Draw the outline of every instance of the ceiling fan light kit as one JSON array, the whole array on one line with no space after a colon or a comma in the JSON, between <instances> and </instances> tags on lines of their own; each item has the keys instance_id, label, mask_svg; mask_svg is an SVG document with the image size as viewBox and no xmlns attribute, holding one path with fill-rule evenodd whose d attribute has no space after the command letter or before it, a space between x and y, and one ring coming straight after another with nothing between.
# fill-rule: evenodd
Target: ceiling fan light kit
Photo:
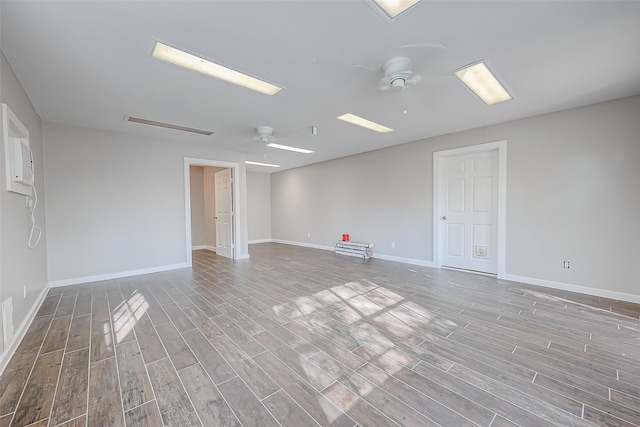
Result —
<instances>
[{"instance_id":1,"label":"ceiling fan light kit","mask_svg":"<svg viewBox=\"0 0 640 427\"><path fill-rule=\"evenodd\" d=\"M272 142L276 140L275 136L273 134L273 128L268 126L258 126L256 129L257 134L254 139L267 143Z\"/></svg>"},{"instance_id":2,"label":"ceiling fan light kit","mask_svg":"<svg viewBox=\"0 0 640 427\"><path fill-rule=\"evenodd\" d=\"M405 87L406 79L401 77L398 77L391 80L390 85L393 88L403 88Z\"/></svg>"},{"instance_id":3,"label":"ceiling fan light kit","mask_svg":"<svg viewBox=\"0 0 640 427\"><path fill-rule=\"evenodd\" d=\"M379 89L381 90L396 89L403 89L408 84L415 84L420 80L420 76L412 71L413 62L410 58L404 57L396 57L387 61L383 66L384 77L380 80Z\"/></svg>"}]
</instances>

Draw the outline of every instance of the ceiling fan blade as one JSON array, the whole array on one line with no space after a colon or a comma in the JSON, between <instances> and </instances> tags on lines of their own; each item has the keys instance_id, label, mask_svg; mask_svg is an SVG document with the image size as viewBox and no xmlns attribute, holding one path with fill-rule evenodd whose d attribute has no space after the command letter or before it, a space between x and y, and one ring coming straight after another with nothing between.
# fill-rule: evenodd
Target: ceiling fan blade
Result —
<instances>
[{"instance_id":1,"label":"ceiling fan blade","mask_svg":"<svg viewBox=\"0 0 640 427\"><path fill-rule=\"evenodd\" d=\"M412 76L406 79L406 83L414 85L421 81L421 76L418 74L413 74Z\"/></svg>"},{"instance_id":2,"label":"ceiling fan blade","mask_svg":"<svg viewBox=\"0 0 640 427\"><path fill-rule=\"evenodd\" d=\"M386 76L379 80L378 85L378 89L381 91L385 91L390 89L391 87L389 82Z\"/></svg>"},{"instance_id":3,"label":"ceiling fan blade","mask_svg":"<svg viewBox=\"0 0 640 427\"><path fill-rule=\"evenodd\" d=\"M446 60L448 50L445 46L438 44L423 43L421 44L413 44L401 46L403 54L411 58L413 62L413 71L418 74L424 77L445 75L452 71L447 67Z\"/></svg>"}]
</instances>

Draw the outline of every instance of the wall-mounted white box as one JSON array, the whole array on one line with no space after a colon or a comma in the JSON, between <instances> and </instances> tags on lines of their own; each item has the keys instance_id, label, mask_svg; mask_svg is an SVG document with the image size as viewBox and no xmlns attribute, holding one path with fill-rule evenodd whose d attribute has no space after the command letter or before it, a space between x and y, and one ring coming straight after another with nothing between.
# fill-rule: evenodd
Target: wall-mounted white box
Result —
<instances>
[{"instance_id":1,"label":"wall-mounted white box","mask_svg":"<svg viewBox=\"0 0 640 427\"><path fill-rule=\"evenodd\" d=\"M32 170L32 155L30 150L29 133L27 129L9 107L9 105L2 103L2 135L4 151L5 165L5 174L6 190L28 196L32 196L32 187L28 184L33 178L30 174Z\"/></svg>"}]
</instances>

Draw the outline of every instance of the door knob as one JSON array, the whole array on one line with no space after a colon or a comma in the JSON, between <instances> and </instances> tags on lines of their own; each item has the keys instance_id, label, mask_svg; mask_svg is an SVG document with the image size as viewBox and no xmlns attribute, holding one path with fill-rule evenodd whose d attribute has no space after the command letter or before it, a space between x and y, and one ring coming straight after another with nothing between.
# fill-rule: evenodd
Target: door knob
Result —
<instances>
[{"instance_id":1,"label":"door knob","mask_svg":"<svg viewBox=\"0 0 640 427\"><path fill-rule=\"evenodd\" d=\"M447 217L446 216L442 216L441 219L445 221L447 220Z\"/></svg>"}]
</instances>

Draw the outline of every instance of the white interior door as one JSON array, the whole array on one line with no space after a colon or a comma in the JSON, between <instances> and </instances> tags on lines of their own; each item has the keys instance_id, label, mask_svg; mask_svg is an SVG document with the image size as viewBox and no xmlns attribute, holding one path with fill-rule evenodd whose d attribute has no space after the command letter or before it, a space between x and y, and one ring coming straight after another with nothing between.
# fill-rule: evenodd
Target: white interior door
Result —
<instances>
[{"instance_id":1,"label":"white interior door","mask_svg":"<svg viewBox=\"0 0 640 427\"><path fill-rule=\"evenodd\" d=\"M229 258L233 258L233 247L234 243L232 205L233 205L232 186L232 169L226 169L219 172L215 173L215 217L216 239L216 255L223 256Z\"/></svg>"},{"instance_id":2,"label":"white interior door","mask_svg":"<svg viewBox=\"0 0 640 427\"><path fill-rule=\"evenodd\" d=\"M498 150L448 157L443 159L439 180L442 186L440 190L439 213L441 243L440 248L440 257L442 266L497 274L498 210Z\"/></svg>"}]
</instances>

